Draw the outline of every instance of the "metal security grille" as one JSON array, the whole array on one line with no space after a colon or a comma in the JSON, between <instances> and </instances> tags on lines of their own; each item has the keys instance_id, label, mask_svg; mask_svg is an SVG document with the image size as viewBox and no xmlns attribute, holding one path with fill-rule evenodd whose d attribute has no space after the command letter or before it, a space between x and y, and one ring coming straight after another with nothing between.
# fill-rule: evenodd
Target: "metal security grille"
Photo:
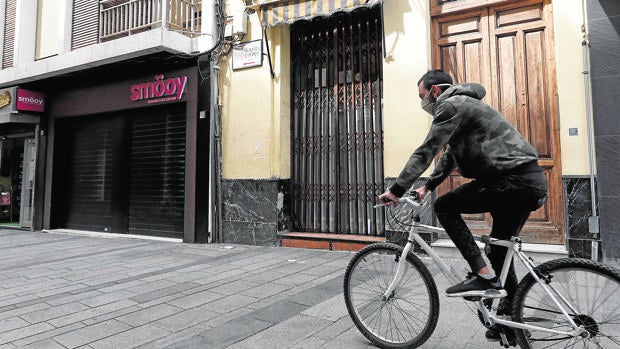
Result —
<instances>
[{"instance_id":1,"label":"metal security grille","mask_svg":"<svg viewBox=\"0 0 620 349\"><path fill-rule=\"evenodd\" d=\"M184 109L162 111L149 109L146 114L135 116L132 121L131 131L130 180L128 231L134 234L143 234L163 236L174 236L183 234L185 194L185 136L186 126Z\"/></svg>"},{"instance_id":2,"label":"metal security grille","mask_svg":"<svg viewBox=\"0 0 620 349\"><path fill-rule=\"evenodd\" d=\"M300 231L384 235L384 216L372 207L377 195L383 191L383 146L381 101L382 91L382 27L380 6L369 9L361 9L348 14L341 13L308 22L299 22L291 26L292 80L292 165L293 229Z\"/></svg>"}]
</instances>

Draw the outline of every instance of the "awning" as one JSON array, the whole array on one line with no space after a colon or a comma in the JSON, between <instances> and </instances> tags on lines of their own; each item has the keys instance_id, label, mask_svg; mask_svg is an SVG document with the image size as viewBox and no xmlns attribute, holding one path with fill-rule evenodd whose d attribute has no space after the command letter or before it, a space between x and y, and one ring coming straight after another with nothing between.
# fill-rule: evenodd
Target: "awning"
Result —
<instances>
[{"instance_id":1,"label":"awning","mask_svg":"<svg viewBox=\"0 0 620 349\"><path fill-rule=\"evenodd\" d=\"M262 22L264 26L271 27L283 23L290 24L298 20L309 19L319 16L328 16L336 12L343 11L351 11L360 7L371 7L381 3L381 0L277 0L275 1L265 1L260 5Z\"/></svg>"},{"instance_id":2,"label":"awning","mask_svg":"<svg viewBox=\"0 0 620 349\"><path fill-rule=\"evenodd\" d=\"M4 112L0 112L0 124L16 123L17 124L36 124L40 123L40 116L31 114L24 113Z\"/></svg>"}]
</instances>

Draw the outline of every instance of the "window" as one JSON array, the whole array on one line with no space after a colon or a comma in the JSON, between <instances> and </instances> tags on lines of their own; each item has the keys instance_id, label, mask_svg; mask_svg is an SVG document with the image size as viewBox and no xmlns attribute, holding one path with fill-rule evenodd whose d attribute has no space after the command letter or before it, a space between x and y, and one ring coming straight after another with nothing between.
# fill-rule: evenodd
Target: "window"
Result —
<instances>
[{"instance_id":1,"label":"window","mask_svg":"<svg viewBox=\"0 0 620 349\"><path fill-rule=\"evenodd\" d=\"M37 25L35 51L35 59L40 59L56 55L60 52L61 41L62 37L64 24L62 23L64 6L59 6L58 1L56 0L38 0L37 13Z\"/></svg>"}]
</instances>

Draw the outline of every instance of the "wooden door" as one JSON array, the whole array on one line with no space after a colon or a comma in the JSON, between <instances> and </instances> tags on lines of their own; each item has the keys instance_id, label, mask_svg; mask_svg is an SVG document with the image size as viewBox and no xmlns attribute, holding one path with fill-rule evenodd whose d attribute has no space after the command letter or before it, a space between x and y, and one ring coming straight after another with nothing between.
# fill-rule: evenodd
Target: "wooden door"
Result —
<instances>
[{"instance_id":1,"label":"wooden door","mask_svg":"<svg viewBox=\"0 0 620 349\"><path fill-rule=\"evenodd\" d=\"M510 122L532 143L539 153L539 161L549 180L549 202L531 215L521 234L525 241L544 243L563 243L560 152L559 146L557 94L553 54L551 5L550 0L527 0L479 8L455 14L443 15L433 18L433 64L452 74L457 82L479 82L488 90L484 100L503 113ZM488 234L491 224L490 214L464 215L472 231ZM466 182L466 179L455 173L436 190L440 195Z\"/></svg>"}]
</instances>

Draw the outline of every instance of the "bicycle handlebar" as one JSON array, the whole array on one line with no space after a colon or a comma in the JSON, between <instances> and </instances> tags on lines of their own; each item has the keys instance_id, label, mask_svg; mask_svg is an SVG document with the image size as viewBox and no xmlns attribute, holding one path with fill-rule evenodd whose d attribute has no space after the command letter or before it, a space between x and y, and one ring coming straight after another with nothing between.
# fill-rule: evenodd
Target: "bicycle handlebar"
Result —
<instances>
[{"instance_id":1,"label":"bicycle handlebar","mask_svg":"<svg viewBox=\"0 0 620 349\"><path fill-rule=\"evenodd\" d=\"M421 201L421 202L417 200L417 194L416 196L412 196L402 197L398 199L399 203L403 203L411 205L415 207L421 207L425 205L427 200L425 199ZM389 206L384 203L380 203L378 204L373 206L373 208L375 208L387 206Z\"/></svg>"}]
</instances>

